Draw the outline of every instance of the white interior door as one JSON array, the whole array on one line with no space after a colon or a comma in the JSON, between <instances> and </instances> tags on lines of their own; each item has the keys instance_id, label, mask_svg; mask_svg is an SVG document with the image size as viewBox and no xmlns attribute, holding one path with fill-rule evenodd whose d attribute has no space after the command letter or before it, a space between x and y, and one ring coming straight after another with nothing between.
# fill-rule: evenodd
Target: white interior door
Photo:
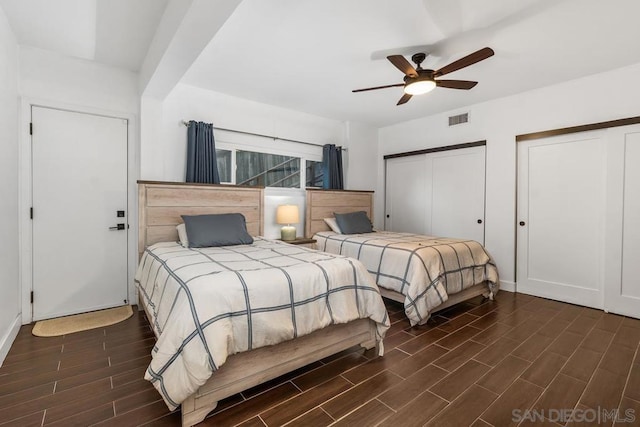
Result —
<instances>
[{"instance_id":1,"label":"white interior door","mask_svg":"<svg viewBox=\"0 0 640 427\"><path fill-rule=\"evenodd\" d=\"M640 125L615 128L608 130L609 162L609 180L607 204L608 211L607 222L607 248L605 284L605 308L611 312L640 318L640 167Z\"/></svg>"},{"instance_id":2,"label":"white interior door","mask_svg":"<svg viewBox=\"0 0 640 427\"><path fill-rule=\"evenodd\" d=\"M127 120L33 106L32 111L33 134L32 139L33 257L33 319L37 320L122 305L127 298ZM122 223L121 229L112 229Z\"/></svg>"},{"instance_id":3,"label":"white interior door","mask_svg":"<svg viewBox=\"0 0 640 427\"><path fill-rule=\"evenodd\" d=\"M429 206L431 213L431 223L427 230L430 235L474 240L484 244L485 175L485 146L481 146L428 154L427 159L430 164L431 176L432 196Z\"/></svg>"},{"instance_id":4,"label":"white interior door","mask_svg":"<svg viewBox=\"0 0 640 427\"><path fill-rule=\"evenodd\" d=\"M603 307L603 270L606 162L606 141L604 130L518 143L518 218L519 224L517 234L517 291L597 308Z\"/></svg>"},{"instance_id":5,"label":"white interior door","mask_svg":"<svg viewBox=\"0 0 640 427\"><path fill-rule=\"evenodd\" d=\"M427 202L431 197L431 188L426 186L426 161L424 155L413 156L390 159L386 160L386 187L385 230L399 232L408 232L422 234L426 234L426 223L431 220L427 216Z\"/></svg>"}]
</instances>

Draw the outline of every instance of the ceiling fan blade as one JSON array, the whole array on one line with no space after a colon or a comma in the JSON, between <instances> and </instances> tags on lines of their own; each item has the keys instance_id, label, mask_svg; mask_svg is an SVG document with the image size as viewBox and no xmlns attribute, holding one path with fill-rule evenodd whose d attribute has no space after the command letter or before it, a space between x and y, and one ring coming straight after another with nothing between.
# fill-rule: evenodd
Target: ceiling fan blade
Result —
<instances>
[{"instance_id":1,"label":"ceiling fan blade","mask_svg":"<svg viewBox=\"0 0 640 427\"><path fill-rule=\"evenodd\" d=\"M412 97L412 95L408 94L405 93L400 99L397 104L398 105L404 104L405 103L409 101Z\"/></svg>"},{"instance_id":2,"label":"ceiling fan blade","mask_svg":"<svg viewBox=\"0 0 640 427\"><path fill-rule=\"evenodd\" d=\"M404 83L400 83L398 84L386 85L382 86L365 88L361 89L352 90L352 92L356 93L357 92L367 91L381 89L395 87L400 87L405 85Z\"/></svg>"},{"instance_id":3,"label":"ceiling fan blade","mask_svg":"<svg viewBox=\"0 0 640 427\"><path fill-rule=\"evenodd\" d=\"M468 90L476 86L479 83L475 81L457 80L436 80L436 85L439 87Z\"/></svg>"},{"instance_id":4,"label":"ceiling fan blade","mask_svg":"<svg viewBox=\"0 0 640 427\"><path fill-rule=\"evenodd\" d=\"M447 65L444 67L434 72L434 77L438 77L458 70L488 58L494 55L494 51L490 47L486 47L481 49Z\"/></svg>"},{"instance_id":5,"label":"ceiling fan blade","mask_svg":"<svg viewBox=\"0 0 640 427\"><path fill-rule=\"evenodd\" d=\"M386 57L392 64L406 75L413 77L415 77L418 75L416 69L401 55L391 55Z\"/></svg>"}]
</instances>

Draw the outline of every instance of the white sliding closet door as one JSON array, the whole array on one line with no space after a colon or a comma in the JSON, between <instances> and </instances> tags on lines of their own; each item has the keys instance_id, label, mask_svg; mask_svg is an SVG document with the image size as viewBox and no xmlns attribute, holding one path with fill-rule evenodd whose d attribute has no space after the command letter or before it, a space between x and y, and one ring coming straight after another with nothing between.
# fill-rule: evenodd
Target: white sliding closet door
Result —
<instances>
[{"instance_id":1,"label":"white sliding closet door","mask_svg":"<svg viewBox=\"0 0 640 427\"><path fill-rule=\"evenodd\" d=\"M426 160L424 155L413 156L390 159L386 160L386 186L385 229L389 231L425 234L427 221L427 204L431 197L431 189L426 187Z\"/></svg>"},{"instance_id":2,"label":"white sliding closet door","mask_svg":"<svg viewBox=\"0 0 640 427\"><path fill-rule=\"evenodd\" d=\"M419 233L434 236L469 239L484 243L485 173L485 146L455 149L390 159L386 160L386 214L385 229L390 231Z\"/></svg>"},{"instance_id":3,"label":"white sliding closet door","mask_svg":"<svg viewBox=\"0 0 640 427\"><path fill-rule=\"evenodd\" d=\"M640 149L640 125L610 129L608 132L610 152L608 157L609 177L607 200L607 250L605 284L605 308L611 312L640 318Z\"/></svg>"},{"instance_id":4,"label":"white sliding closet door","mask_svg":"<svg viewBox=\"0 0 640 427\"><path fill-rule=\"evenodd\" d=\"M439 236L474 240L484 244L485 174L485 146L440 152L427 155L428 163L428 170L431 170L431 178L432 196L429 204L430 214L430 223L428 227L428 234Z\"/></svg>"},{"instance_id":5,"label":"white sliding closet door","mask_svg":"<svg viewBox=\"0 0 640 427\"><path fill-rule=\"evenodd\" d=\"M607 160L605 131L593 131L518 143L518 205L517 256L517 291L597 308L603 308L604 245L606 193L606 164Z\"/></svg>"}]
</instances>

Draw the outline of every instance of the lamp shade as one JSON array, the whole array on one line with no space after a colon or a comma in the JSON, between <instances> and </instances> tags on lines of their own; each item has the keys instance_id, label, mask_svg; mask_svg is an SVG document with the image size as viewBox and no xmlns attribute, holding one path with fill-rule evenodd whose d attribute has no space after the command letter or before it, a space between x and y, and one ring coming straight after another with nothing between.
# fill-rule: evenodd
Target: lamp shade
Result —
<instances>
[{"instance_id":1,"label":"lamp shade","mask_svg":"<svg viewBox=\"0 0 640 427\"><path fill-rule=\"evenodd\" d=\"M299 211L297 205L281 205L277 207L276 219L277 224L294 224L299 223Z\"/></svg>"}]
</instances>

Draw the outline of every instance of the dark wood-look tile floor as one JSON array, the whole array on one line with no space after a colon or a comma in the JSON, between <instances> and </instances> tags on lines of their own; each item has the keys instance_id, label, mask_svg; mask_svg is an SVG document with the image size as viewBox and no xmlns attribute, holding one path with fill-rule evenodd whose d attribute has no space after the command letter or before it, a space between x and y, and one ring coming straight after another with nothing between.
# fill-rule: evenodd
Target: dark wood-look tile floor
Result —
<instances>
[{"instance_id":1,"label":"dark wood-look tile floor","mask_svg":"<svg viewBox=\"0 0 640 427\"><path fill-rule=\"evenodd\" d=\"M426 326L411 328L398 303L386 302L393 325L385 340L385 357L375 359L371 351L353 348L222 401L201 425L208 426L324 426L328 425L347 426L427 426L589 425L590 416L620 409L621 418L630 413L635 414L634 423L617 421L615 425L640 425L640 407L640 320L520 294L500 292L494 301L470 300L433 317ZM143 313L137 311L133 317L115 326L54 338L33 338L30 325L23 326L0 370L0 425L32 426L139 425L164 426L180 425L180 413L170 413L153 387L143 377L155 339ZM586 422L566 423L558 417L559 410L575 410L587 417ZM601 425L614 425L612 418L601 417Z\"/></svg>"}]
</instances>

